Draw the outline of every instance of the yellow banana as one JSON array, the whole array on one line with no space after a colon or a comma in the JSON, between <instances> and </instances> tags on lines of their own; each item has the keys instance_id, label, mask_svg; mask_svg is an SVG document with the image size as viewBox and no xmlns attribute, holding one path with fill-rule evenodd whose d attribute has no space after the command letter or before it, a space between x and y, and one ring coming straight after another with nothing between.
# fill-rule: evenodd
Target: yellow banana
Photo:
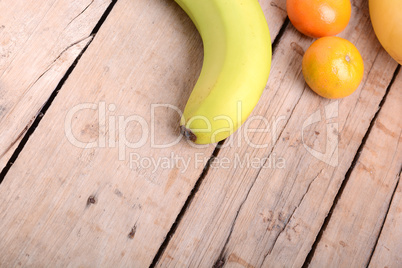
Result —
<instances>
[{"instance_id":1,"label":"yellow banana","mask_svg":"<svg viewBox=\"0 0 402 268\"><path fill-rule=\"evenodd\" d=\"M270 70L272 53L270 36L268 26L265 17L257 0L175 0L190 17L200 33L204 47L204 60L200 76L189 98L181 119L181 131L184 136L198 144L205 144L218 142L228 137L246 120L256 105L266 85Z\"/></svg>"}]
</instances>

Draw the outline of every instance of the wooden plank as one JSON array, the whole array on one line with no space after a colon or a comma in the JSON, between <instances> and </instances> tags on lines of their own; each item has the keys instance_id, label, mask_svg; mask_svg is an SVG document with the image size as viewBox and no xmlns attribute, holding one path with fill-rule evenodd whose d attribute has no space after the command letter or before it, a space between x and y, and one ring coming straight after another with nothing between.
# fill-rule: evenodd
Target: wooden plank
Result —
<instances>
[{"instance_id":1,"label":"wooden plank","mask_svg":"<svg viewBox=\"0 0 402 268\"><path fill-rule=\"evenodd\" d=\"M367 267L371 255L388 209L388 205L397 183L402 161L402 145L401 141L402 123L402 116L396 116L402 114L402 90L402 73L400 72L389 93L355 166L318 244L310 264L313 268L326 266L335 267ZM402 236L394 238L402 240ZM401 254L397 250L394 255Z\"/></svg>"},{"instance_id":2,"label":"wooden plank","mask_svg":"<svg viewBox=\"0 0 402 268\"><path fill-rule=\"evenodd\" d=\"M169 104L183 109L200 71L202 60L202 42L194 26L184 12L173 1L145 0L119 0L69 77L38 127L9 171L0 187L0 230L8 230L0 233L0 265L5 266L67 266L127 266L144 267L150 264L216 146L192 147L185 141L159 148L178 139L179 116L173 109L151 105ZM286 17L284 12L265 3L265 9L273 37L277 34ZM164 161L165 165L153 166L151 160ZM136 149L133 144L143 139L146 143ZM155 123L154 144L151 139L152 123ZM88 144L96 148L84 148L80 142Z\"/></svg>"},{"instance_id":3,"label":"wooden plank","mask_svg":"<svg viewBox=\"0 0 402 268\"><path fill-rule=\"evenodd\" d=\"M399 183L393 198L389 212L387 215L386 221L383 228L372 258L369 264L369 267L382 267L397 268L402 266L402 227L402 184L400 180L401 174L400 172L399 177Z\"/></svg>"},{"instance_id":4,"label":"wooden plank","mask_svg":"<svg viewBox=\"0 0 402 268\"><path fill-rule=\"evenodd\" d=\"M74 1L61 0L33 1L15 0L17 1L0 1L1 14L0 19L0 171L4 168L18 144L63 76L74 61L91 39L90 34L109 4L111 0L96 0Z\"/></svg>"},{"instance_id":5,"label":"wooden plank","mask_svg":"<svg viewBox=\"0 0 402 268\"><path fill-rule=\"evenodd\" d=\"M337 192L391 79L397 65L380 46L372 30L366 1L353 1L353 14L349 26L341 35L356 44L365 61L365 76L360 88L352 95L338 102L323 99L314 94L306 85L301 74L301 61L303 52L313 41L301 35L289 26L278 45L274 58L268 86L252 116L257 116L250 126L266 131L247 134L240 130L225 143L232 146L221 149L217 159L210 169L158 263L160 267L173 266L208 267L215 266L252 267L270 266L279 267L301 267L319 231ZM328 153L317 156L328 163L321 161L307 151L306 147L310 147L319 152ZM321 120L312 120L321 114ZM254 145L266 145L264 149ZM327 146L335 143L336 147Z\"/></svg>"}]
</instances>

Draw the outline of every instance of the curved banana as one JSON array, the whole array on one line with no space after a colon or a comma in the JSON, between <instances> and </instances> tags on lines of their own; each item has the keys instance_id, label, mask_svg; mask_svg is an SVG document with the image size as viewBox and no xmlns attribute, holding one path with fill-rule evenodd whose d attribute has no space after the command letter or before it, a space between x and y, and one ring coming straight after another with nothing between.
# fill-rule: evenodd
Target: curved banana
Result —
<instances>
[{"instance_id":1,"label":"curved banana","mask_svg":"<svg viewBox=\"0 0 402 268\"><path fill-rule=\"evenodd\" d=\"M200 76L189 98L181 119L181 131L184 136L198 144L205 144L218 142L228 137L246 120L256 105L266 85L270 70L272 53L270 36L268 26L265 17L257 0L175 0L190 17L200 33L204 47L204 61Z\"/></svg>"}]
</instances>

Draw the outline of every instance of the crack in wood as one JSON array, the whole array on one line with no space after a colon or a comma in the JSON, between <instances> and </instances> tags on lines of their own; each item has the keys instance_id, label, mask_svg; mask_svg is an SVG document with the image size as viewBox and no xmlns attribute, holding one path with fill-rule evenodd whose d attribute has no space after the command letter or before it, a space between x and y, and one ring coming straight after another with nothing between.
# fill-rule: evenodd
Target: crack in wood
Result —
<instances>
[{"instance_id":1,"label":"crack in wood","mask_svg":"<svg viewBox=\"0 0 402 268\"><path fill-rule=\"evenodd\" d=\"M356 100L353 106L353 110L349 110L344 124L341 130L339 130L340 133L344 131L344 129L347 125L350 115L354 114L355 109L357 108L358 104L360 101L361 100L360 97L368 81L368 79L366 79L360 87L363 89L361 91L360 89L359 95L356 99ZM380 53L380 49L378 49L375 57L373 60L373 62L375 62ZM372 64L368 72L367 71L367 76L368 78L373 68L374 64ZM379 107L380 109L380 104ZM392 80L391 81L392 83Z\"/></svg>"},{"instance_id":2,"label":"crack in wood","mask_svg":"<svg viewBox=\"0 0 402 268\"><path fill-rule=\"evenodd\" d=\"M262 167L258 172L247 193L246 196L241 203L232 222L230 230L226 240L219 256L216 262L214 263L218 263L220 259L221 260L225 260L224 255L227 245L229 242L237 220L239 214L250 193L256 182L262 170ZM291 118L297 106L300 101L302 96L305 89L303 89L303 91L295 105L290 113L290 115L286 121L286 122L279 135L278 135L276 140L264 162L262 166L264 166L268 160L268 157L273 154L271 153L274 151L275 147L278 143L278 142ZM285 21L284 26L286 29L287 24ZM276 41L275 39L274 44Z\"/></svg>"},{"instance_id":3,"label":"crack in wood","mask_svg":"<svg viewBox=\"0 0 402 268\"><path fill-rule=\"evenodd\" d=\"M310 182L308 185L306 190L302 196L299 202L295 207L288 218L286 220L284 223L284 225L281 229L277 235L274 240L274 242L271 247L268 251L264 256L262 264L263 263L264 263L268 255L270 255L279 237L283 231L285 231L286 228L294 214L297 209L298 208L299 208L306 195L309 191L312 184L322 173L324 169L323 167L317 174Z\"/></svg>"},{"instance_id":4,"label":"crack in wood","mask_svg":"<svg viewBox=\"0 0 402 268\"><path fill-rule=\"evenodd\" d=\"M246 196L241 203L232 222L228 236L226 239L225 243L223 246L218 258L215 262L215 263L219 263L221 260L225 260L224 256L226 248L229 242L235 226L238 217L241 209L248 198L248 197L258 178L262 170L262 167L258 172L247 193ZM262 166L264 166L267 161L268 161L268 157L271 155L275 148L286 127L296 108L303 94L303 93L302 93L296 103L291 112L289 117L281 131L277 138L264 163ZM282 28L286 28L289 22L285 22ZM276 41L282 37L278 35L276 39L275 39L274 43L276 43ZM283 30L281 29L280 33ZM304 92L304 88L303 91Z\"/></svg>"},{"instance_id":5,"label":"crack in wood","mask_svg":"<svg viewBox=\"0 0 402 268\"><path fill-rule=\"evenodd\" d=\"M68 23L64 29L65 29L74 21L80 16L93 4L95 0L91 0L91 2L77 15Z\"/></svg>"},{"instance_id":6,"label":"crack in wood","mask_svg":"<svg viewBox=\"0 0 402 268\"><path fill-rule=\"evenodd\" d=\"M59 53L59 54L52 62L49 66L48 70L51 69L51 68L56 61L67 51L74 46L78 44L87 39L89 39L88 42L88 46L93 39L94 35L92 33L91 35L84 37L74 42L68 46L63 50Z\"/></svg>"},{"instance_id":7,"label":"crack in wood","mask_svg":"<svg viewBox=\"0 0 402 268\"><path fill-rule=\"evenodd\" d=\"M92 37L93 38L92 36L88 36L77 41L66 47L52 62L46 69L33 83L31 83L27 89L23 94L24 97L28 91L33 88L36 83L48 72L51 70L54 65L63 54L71 48L84 40ZM32 125L38 115L42 114L41 110L43 109L43 105L36 114L28 123L24 128L10 144L0 156L0 159L5 156L5 155L24 135L29 129ZM15 105L9 112L8 114L12 114L10 113L15 109ZM87 46L92 40L93 39L89 39Z\"/></svg>"},{"instance_id":8,"label":"crack in wood","mask_svg":"<svg viewBox=\"0 0 402 268\"><path fill-rule=\"evenodd\" d=\"M224 144L225 140L223 140L218 143L213 152L207 163L203 169L201 174L195 184L191 192L180 211L170 229L161 245L158 250L149 268L155 267L157 263L167 247L169 243L171 238L176 231L188 208L191 204L202 183L204 179L207 175L209 171L211 163L218 155L220 150Z\"/></svg>"},{"instance_id":9,"label":"crack in wood","mask_svg":"<svg viewBox=\"0 0 402 268\"><path fill-rule=\"evenodd\" d=\"M397 181L394 189L389 202L388 205L386 212L377 237L374 245L371 252L366 264L365 267L369 267L370 264L379 240L388 216L395 194L399 186L402 171L402 167L401 166L399 173L399 174L397 177Z\"/></svg>"},{"instance_id":10,"label":"crack in wood","mask_svg":"<svg viewBox=\"0 0 402 268\"><path fill-rule=\"evenodd\" d=\"M224 266L225 262L225 258L226 259L223 255L223 257L217 259L217 260L212 267L215 268L222 268Z\"/></svg>"},{"instance_id":11,"label":"crack in wood","mask_svg":"<svg viewBox=\"0 0 402 268\"><path fill-rule=\"evenodd\" d=\"M40 110L28 123L24 128L18 135L14 140L5 150L0 156L0 159L4 157L11 148L20 140L29 129L35 120L38 115L40 115Z\"/></svg>"},{"instance_id":12,"label":"crack in wood","mask_svg":"<svg viewBox=\"0 0 402 268\"><path fill-rule=\"evenodd\" d=\"M283 8L279 6L279 5L272 1L270 4L272 7L276 7L277 8L283 12L287 14L287 13L286 9Z\"/></svg>"},{"instance_id":13,"label":"crack in wood","mask_svg":"<svg viewBox=\"0 0 402 268\"><path fill-rule=\"evenodd\" d=\"M92 39L88 41L85 47L81 51L69 68L67 70L52 93L49 98L42 107L39 113L39 116L36 116L32 124L26 132L22 131L19 136L5 153L4 152L0 158L4 156L7 151L11 149L13 145L23 136L21 141L17 148L14 152L4 168L0 172L0 184L3 181L10 168L13 163L18 157L20 153L23 149L29 138L39 124L41 119L48 109L57 95L59 90L61 89L68 77L74 69L76 65L83 55L104 22L112 10L114 6L117 2L117 0L112 0L90 34L90 35L77 41L73 43L63 50L42 74L35 81L28 89L28 90L44 75L48 72L56 61L69 49L80 42L86 39L91 37ZM3 75L4 71L0 76Z\"/></svg>"},{"instance_id":14,"label":"crack in wood","mask_svg":"<svg viewBox=\"0 0 402 268\"><path fill-rule=\"evenodd\" d=\"M272 44L272 54L273 56L279 43L282 38L283 35L286 30L287 26L288 26L290 21L288 17L287 16L277 35L275 39Z\"/></svg>"},{"instance_id":15,"label":"crack in wood","mask_svg":"<svg viewBox=\"0 0 402 268\"><path fill-rule=\"evenodd\" d=\"M356 152L355 156L351 163L349 168L345 175L345 177L341 184L335 197L332 205L326 216L322 225L311 248L310 252L308 254L302 267L306 268L309 266L310 262L313 258L317 247L328 224L331 219L333 211L342 195L350 176L356 165L360 157L362 151L364 147L374 125L381 110L382 106L383 106L393 84L401 68L401 65L398 65L396 68L392 78L381 101L380 101L378 110L373 117L359 147Z\"/></svg>"},{"instance_id":16,"label":"crack in wood","mask_svg":"<svg viewBox=\"0 0 402 268\"><path fill-rule=\"evenodd\" d=\"M48 66L38 77L34 82L32 82L24 92L22 95L22 97L26 95L27 92L34 87L34 86L45 74L51 70L54 65L60 58L64 53L74 46L78 44L86 39L90 39L87 44L78 56L77 58L80 57L81 54L85 49L91 42L93 39L93 35L91 35L80 39L79 40L74 42L61 51L59 54ZM10 115L13 110L14 110L15 106L9 111L8 115L9 113Z\"/></svg>"},{"instance_id":17,"label":"crack in wood","mask_svg":"<svg viewBox=\"0 0 402 268\"><path fill-rule=\"evenodd\" d=\"M32 30L30 34L27 38L26 41L30 39L35 34L37 30L40 26L47 15L52 9L57 2L58 1L54 1L49 8L40 19L38 23L36 25ZM5 66L3 73L0 74L0 79L12 64L17 57L18 53L15 53L15 55L7 66ZM24 46L26 45L22 46L20 50L22 50L26 47ZM28 44L28 42L25 43Z\"/></svg>"}]
</instances>

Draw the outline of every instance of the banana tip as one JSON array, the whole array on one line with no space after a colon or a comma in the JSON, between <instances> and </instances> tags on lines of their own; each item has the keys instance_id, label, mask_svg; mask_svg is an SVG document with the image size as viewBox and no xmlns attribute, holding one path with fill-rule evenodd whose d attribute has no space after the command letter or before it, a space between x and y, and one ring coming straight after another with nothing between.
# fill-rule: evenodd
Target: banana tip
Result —
<instances>
[{"instance_id":1,"label":"banana tip","mask_svg":"<svg viewBox=\"0 0 402 268\"><path fill-rule=\"evenodd\" d=\"M195 142L197 139L196 135L190 130L186 128L186 127L182 125L181 127L180 125L180 133L187 139L192 140L190 141Z\"/></svg>"}]
</instances>

